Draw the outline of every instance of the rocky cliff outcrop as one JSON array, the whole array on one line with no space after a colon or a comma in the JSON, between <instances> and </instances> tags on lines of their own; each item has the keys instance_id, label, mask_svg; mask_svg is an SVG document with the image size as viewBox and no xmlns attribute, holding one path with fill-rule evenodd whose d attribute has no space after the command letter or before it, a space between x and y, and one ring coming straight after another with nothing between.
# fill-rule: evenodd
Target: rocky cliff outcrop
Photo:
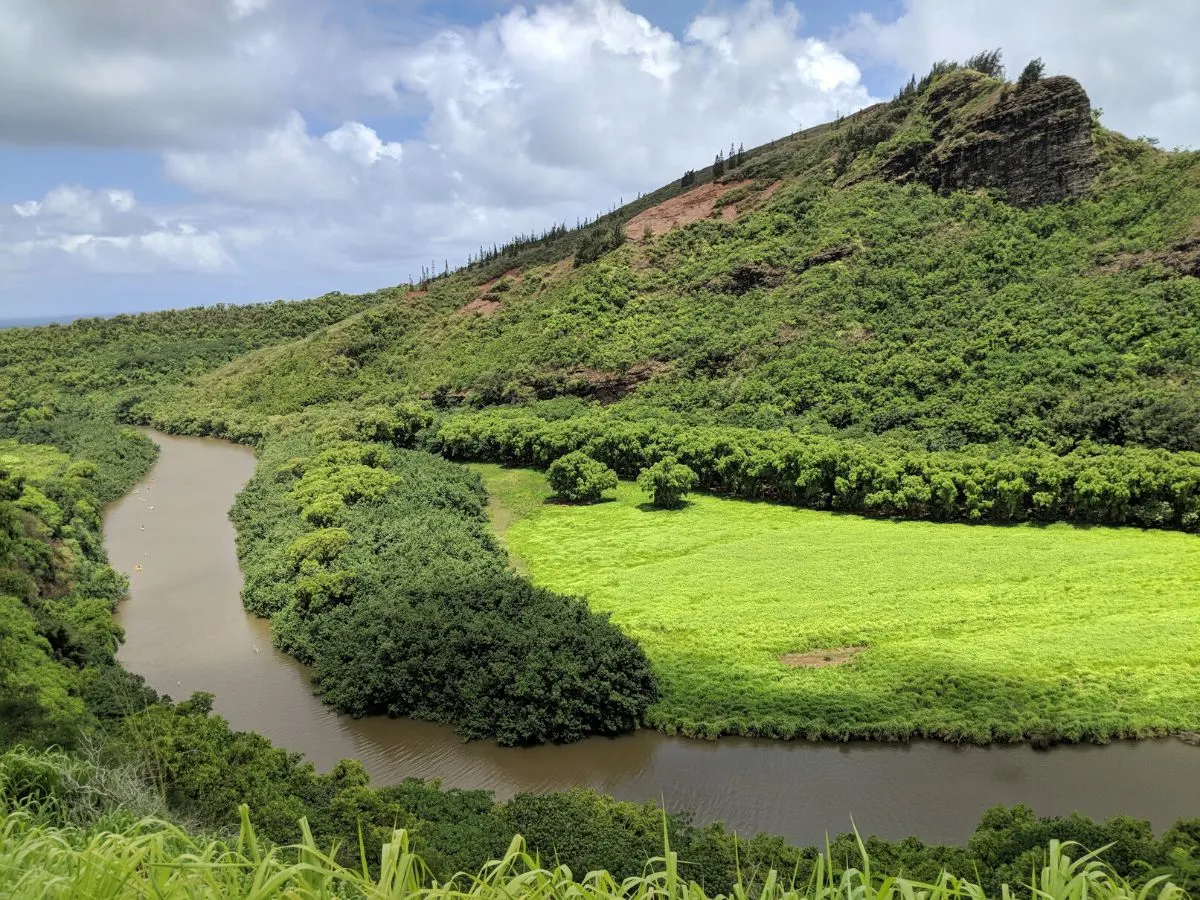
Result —
<instances>
[{"instance_id":1,"label":"rocky cliff outcrop","mask_svg":"<svg viewBox=\"0 0 1200 900\"><path fill-rule=\"evenodd\" d=\"M971 70L958 70L936 82L922 104L921 117L927 129L924 141L911 143L905 153L884 162L884 173L902 180L916 178L943 192L962 189L991 188L1002 192L1010 204L1025 206L1054 202L1086 193L1099 170L1093 139L1090 100L1076 80L1058 75L1024 87L1009 84L1002 86Z\"/></svg>"}]
</instances>

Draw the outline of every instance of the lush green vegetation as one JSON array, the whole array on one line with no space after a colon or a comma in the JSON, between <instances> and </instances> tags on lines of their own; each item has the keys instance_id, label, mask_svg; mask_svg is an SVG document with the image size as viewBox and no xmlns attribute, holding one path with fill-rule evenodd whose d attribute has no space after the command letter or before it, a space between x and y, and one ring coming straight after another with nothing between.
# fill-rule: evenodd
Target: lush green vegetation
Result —
<instances>
[{"instance_id":1,"label":"lush green vegetation","mask_svg":"<svg viewBox=\"0 0 1200 900\"><path fill-rule=\"evenodd\" d=\"M706 219L649 240L630 241L575 270L543 256L505 260L516 269L499 294L474 269L438 280L417 296L395 299L294 345L258 352L138 410L173 430L257 438L272 418L340 404L428 404L451 416L431 447L546 466L563 453L582 448L629 478L668 451L695 470L704 489L816 506L912 517L1122 523L1190 530L1200 527L1200 390L1200 287L1191 258L1200 193L1200 153L1169 154L1098 128L1096 140L1104 170L1090 196L1074 201L1020 210L983 191L942 196L921 185L889 183L875 169L920 117L912 99L841 131L824 129L765 151L745 163L744 213L733 220ZM870 142L870 121L901 113L882 144ZM840 176L834 163L850 141L856 161ZM471 302L482 296L491 304L486 315L472 314ZM768 198L763 190L778 175L787 178Z\"/></svg>"},{"instance_id":2,"label":"lush green vegetation","mask_svg":"<svg viewBox=\"0 0 1200 900\"><path fill-rule=\"evenodd\" d=\"M697 827L681 814L664 815L651 804L624 804L586 790L543 796L523 795L501 804L479 791L446 791L418 780L375 790L359 763L344 762L325 775L256 734L235 732L211 713L211 698L199 694L183 704L159 700L111 663L115 636L109 595L95 596L94 586L121 582L110 570L61 552L74 538L63 529L94 535L97 522L63 501L88 490L93 468L48 448L5 444L5 456L21 458L5 481L5 497L38 499L36 515L6 499L0 507L23 524L15 553L12 528L6 530L6 569L32 578L35 596L4 605L33 619L35 629L4 627L4 698L22 701L5 709L4 743L80 743L79 756L11 751L0 756L0 865L4 881L28 892L75 888L99 897L123 883L130 891L154 879L167 897L187 883L196 891L237 891L258 873L279 877L259 884L265 895L304 872L326 886L348 877L338 866L386 879L393 856L385 849L396 827L404 828L431 875L443 883L457 872L480 872L488 860L503 857L515 834L524 835L532 852L577 874L603 870L619 881L641 876L666 839L678 855L679 875L711 894L765 889L772 868L806 885L820 864L818 852L763 835L738 840L718 824ZM987 891L1027 880L1051 840L1076 840L1089 849L1111 845L1105 856L1121 875L1139 884L1162 872L1184 887L1195 887L1200 825L1183 821L1157 839L1146 823L1119 818L1100 825L1079 817L1039 819L1026 809L992 810L965 848L929 846L915 840L864 842L876 871L899 872L919 881L936 881L942 870L973 873ZM374 475L325 458L309 467L290 457L274 470L293 491L309 476L303 499L310 507L331 488L371 494ZM247 804L257 828L258 851L215 844L202 834L238 828L240 805ZM414 466L429 466L478 502L478 486L452 467L412 453L391 451ZM839 879L863 858L853 837L834 840L826 856ZM402 491L414 470L390 462L381 472L401 478L387 490ZM338 561L324 550L342 542L310 542L304 555ZM53 609L65 610L58 632L37 633ZM302 859L272 848L309 841ZM143 817L187 822L197 837ZM183 854L193 866L148 867L145 862L176 860ZM45 503L22 478L41 478ZM26 569L39 558L50 561L44 570ZM55 507L67 516L54 532ZM75 584L58 597L48 587ZM371 500L351 501L347 515ZM297 822L306 817L311 840ZM328 859L310 853L315 844Z\"/></svg>"},{"instance_id":3,"label":"lush green vegetation","mask_svg":"<svg viewBox=\"0 0 1200 900\"><path fill-rule=\"evenodd\" d=\"M889 522L700 496L678 511L652 511L635 485L622 482L614 502L584 508L536 502L552 493L543 475L480 465L497 509L515 494L518 511L508 517L504 540L537 584L586 597L647 649L664 694L648 713L648 722L665 730L710 737L728 733L777 737L894 739L922 735L980 742L1038 737L1076 741L1147 735L1200 728L1195 698L1200 694L1200 542L1188 535L1054 525L995 528L914 522Z\"/></svg>"},{"instance_id":4,"label":"lush green vegetation","mask_svg":"<svg viewBox=\"0 0 1200 900\"><path fill-rule=\"evenodd\" d=\"M398 828L382 846L379 870L343 866L307 832L299 844L283 849L261 847L245 806L237 841L197 839L168 823L147 818L122 830L65 828L44 824L24 810L9 815L0 831L0 874L10 871L13 888L5 894L16 899L85 895L92 900L129 897L190 898L375 898L417 897L432 900L467 898L560 898L704 900L706 892L682 873L678 853L667 847L662 856L647 861L646 873L620 882L607 872L574 873L562 864L550 869L516 837L502 858L490 862L478 873L459 873L445 884L432 877L425 862L410 850L409 834ZM792 873L771 872L757 896L766 900L848 899L868 894L883 900L897 900L918 894L936 900L984 897L981 886L943 871L931 884L875 870L864 846L855 866L837 870L824 858L805 884ZM1094 855L1056 841L1049 846L1044 864L1032 868L1027 889L1048 900L1178 900L1187 894L1165 875L1140 889L1115 873Z\"/></svg>"},{"instance_id":5,"label":"lush green vegetation","mask_svg":"<svg viewBox=\"0 0 1200 900\"><path fill-rule=\"evenodd\" d=\"M637 485L649 497L653 505L663 508L676 508L682 505L685 497L697 484L698 478L695 472L688 466L679 462L676 457L668 455L642 470L638 476Z\"/></svg>"},{"instance_id":6,"label":"lush green vegetation","mask_svg":"<svg viewBox=\"0 0 1200 900\"><path fill-rule=\"evenodd\" d=\"M869 858L878 889L882 872L926 883L938 882L943 872L969 872L983 894L1000 896L1002 884L1025 885L1056 858L1045 849L1061 842L1077 842L1076 857L1089 847L1101 848L1117 879L1154 892L1164 878L1193 891L1200 880L1195 854L1200 837L1200 820L1182 820L1157 839L1144 822L1120 817L1101 824L1077 816L1041 820L1024 807L990 810L965 847L927 846L914 839L892 842L843 834L821 848L795 848L767 835L736 839L719 825L698 828L649 804L619 803L584 790L544 796L523 795L500 805L481 792L444 791L417 781L371 790L359 765L346 762L324 777L253 735L235 734L196 700L173 707L155 703L125 733L155 736L158 786L143 769L17 749L0 755L0 884L17 885L31 897L52 886L77 887L75 896L102 896L125 885L141 886L152 897L155 879L166 897L190 884L199 896L276 896L284 884L373 896L360 879L386 882L402 849L422 858L401 871L407 888L455 881L466 890L490 860L507 859L518 867L559 866L555 882L564 893L586 876L597 895L621 894L613 885L656 884L663 866L691 889L688 896L769 896L782 884L796 886L799 898L824 878L855 880ZM187 811L191 832L162 820ZM519 893L542 876L507 882ZM527 846L532 858L511 859L514 850ZM250 891L256 873L265 877ZM163 783L172 806L164 806Z\"/></svg>"},{"instance_id":7,"label":"lush green vegetation","mask_svg":"<svg viewBox=\"0 0 1200 900\"><path fill-rule=\"evenodd\" d=\"M196 308L91 319L34 328L0 329L0 438L16 439L26 444L50 444L75 458L91 460L97 466L96 498L104 504L122 495L150 467L156 452L152 442L115 428L117 420L130 420L126 411L150 392L189 381L254 349L296 339L379 303L395 292L384 291L366 296L330 295L301 302Z\"/></svg>"},{"instance_id":8,"label":"lush green vegetation","mask_svg":"<svg viewBox=\"0 0 1200 900\"><path fill-rule=\"evenodd\" d=\"M958 451L900 451L862 442L777 430L683 426L655 421L625 421L609 411L591 411L568 417L517 408L451 416L430 433L426 441L450 458L499 461L543 468L563 454L582 450L630 479L669 460L686 465L694 477L683 476L684 491L697 483L711 492L879 516L997 522L1074 520L1082 522L1200 530L1200 454L1131 448L1082 447L1060 456L1038 448L1000 454L989 447Z\"/></svg>"},{"instance_id":9,"label":"lush green vegetation","mask_svg":"<svg viewBox=\"0 0 1200 900\"><path fill-rule=\"evenodd\" d=\"M379 403L340 417L325 410L291 423L260 423L256 434L234 433L245 440L273 433L266 465L239 508L249 608L274 620L277 643L315 666L316 683L328 701L355 714L411 715L454 723L466 736L495 738L505 743L574 740L590 732L611 733L635 728L657 691L647 663L638 647L583 602L537 589L509 573L485 526L483 494L473 478L425 454L385 449L408 441L431 417L416 406ZM359 345L355 322L367 321L384 294L365 298L333 296L305 303L193 310L4 333L11 356L1 357L16 386L0 409L0 434L53 445L75 457L93 460L93 508L123 493L153 460L153 443L115 424L144 393L179 384L239 353L316 329L345 352L323 361L325 367L351 366ZM349 322L321 329L355 311Z\"/></svg>"},{"instance_id":10,"label":"lush green vegetation","mask_svg":"<svg viewBox=\"0 0 1200 900\"><path fill-rule=\"evenodd\" d=\"M541 396L588 392L594 373L618 373L656 362L658 374L623 404L702 422L807 429L931 449L953 449L977 443L1046 444L1058 451L1084 441L1195 450L1198 290L1196 278L1175 276L1152 256L1188 236L1200 190L1197 154L1170 155L1135 145L1092 199L1029 210L1012 208L985 194L938 196L925 188L869 180L843 190L805 180L786 184L758 209L734 222L706 220L644 244L629 244L574 272L535 268L505 294L502 307L487 317L436 314L400 335L381 316L362 329L377 340L353 369L328 375L326 390L353 397L380 390L387 376L431 397L482 404L522 402ZM311 388L293 383L299 362L272 353L200 383L188 403L268 414L292 412ZM473 297L476 288L465 278L438 283L426 295L451 310ZM806 266L808 258L834 247L849 248L839 260ZM760 267L748 290L733 275L751 264ZM295 349L325 357L331 348L318 339Z\"/></svg>"},{"instance_id":11,"label":"lush green vegetation","mask_svg":"<svg viewBox=\"0 0 1200 900\"><path fill-rule=\"evenodd\" d=\"M593 235L555 231L411 292L384 295L368 308L289 344L266 346L217 371L161 385L124 409L130 417L184 433L213 434L268 446L281 434L330 433L351 420L354 438L433 450L453 459L485 459L547 468L578 450L628 479L650 471L672 456L693 472L703 491L873 516L1005 523L1071 521L1194 531L1200 528L1200 463L1194 383L1200 363L1200 282L1186 265L1200 192L1200 156L1167 153L1096 128L1103 171L1089 197L1021 210L984 191L941 196L917 183L896 184L881 176L892 154L920 137L928 94L952 78L967 85L970 104L985 103L1002 85L942 66L895 101L841 128L819 129L752 154L738 166L737 217L703 220L660 236L600 248L599 237L614 221L596 222ZM909 692L839 714L840 695L811 701L826 712L807 719L775 700L742 721L744 701L722 711L717 699L670 717L675 727L702 732L761 728L763 733L878 734L940 733L985 739L1047 733L1068 738L1151 733L1182 726L1181 697L1170 693L1153 709L1122 702L1094 711L1109 688L1091 686L1089 671L1057 669L996 684L993 670L958 665L939 644ZM287 514L294 535L271 545L270 584L295 594L259 607L274 616L281 645L316 662L312 642L340 643L320 621L338 622L350 660L370 655L352 638L384 612L370 609L359 620L326 613L385 568L374 556L349 569L329 568L353 532L336 522L341 506L301 487ZM350 710L430 708L379 701L401 687L361 677L346 685L317 665L326 695ZM1106 620L1098 615L1053 632L1070 646L1083 646ZM807 633L773 637L765 657L806 649L798 644L835 637ZM1015 559L1012 535L1056 534L1027 529L990 533L1001 559ZM825 681L877 666L878 647ZM239 524L251 534L262 509L247 507ZM666 482L663 504L675 503L687 485ZM1083 602L1042 581L1053 603ZM873 576L890 585L893 567L886 556ZM1082 695L1089 711L1075 718L1065 706ZM819 676L784 671L784 683Z\"/></svg>"},{"instance_id":12,"label":"lush green vegetation","mask_svg":"<svg viewBox=\"0 0 1200 900\"><path fill-rule=\"evenodd\" d=\"M128 886L248 894L256 871L302 890L370 893L312 849L336 847L332 859L377 879L409 856L392 835L401 827L435 878L479 871L521 833L542 861L637 878L664 846L662 813L584 791L507 801L415 782L375 790L352 761L325 775L257 735L231 732L202 694L180 705L158 700L112 660L120 634L110 615L125 584L103 561L98 512L149 468L155 448L120 421L255 443L264 462L236 512L250 608L272 616L278 642L315 666L318 687L344 710L418 714L507 741L561 739L633 726L656 694L643 653L610 622L555 589L581 593L646 646L664 694L645 714L653 724L694 733L1090 738L1195 726L1196 552L1188 535L1043 525L1060 520L1194 531L1200 526L1200 231L1200 153L1171 153L1095 128L1102 172L1086 198L1020 210L989 191L940 195L919 184L888 181L888 162L929 144L932 95L954 78L975 108L1009 90L999 80L940 66L891 103L728 160L713 215L662 235L623 228L632 216L717 176L708 168L582 227L519 240L419 289L251 307L215 307L0 332L0 744L66 745L89 759L12 752L4 757L0 866L30 865L22 890L43 892L60 873L129 873ZM1195 890L1200 825L1182 822L1159 839L1134 820L1039 819L1024 809L992 811L965 848L839 840L826 857L844 892L866 893L855 864L932 883L943 869L970 874L988 894L1029 880L1051 839L1078 840L1139 885L1158 871ZM502 473L497 523L543 587L510 574L483 518L480 484L427 452L544 467L577 450L630 479L674 456L706 491L835 511L821 512L699 498L677 510L643 510L630 485L596 507L544 506L541 479ZM771 894L770 869L810 882L819 855L762 835L746 841L671 814L664 830L683 877L710 893ZM263 849L211 842L140 818L174 818L229 835L247 803ZM1085 878L1061 888L1056 856L1045 896L1121 893L1125 886ZM567 877L533 873L521 885L575 894ZM885 521L889 517L1029 524L998 528ZM193 868L128 866L193 854ZM314 837L294 857L267 847L306 841L302 816ZM630 895L663 887L653 878L627 884ZM617 893L602 877L578 890ZM105 883L77 882L102 897Z\"/></svg>"},{"instance_id":13,"label":"lush green vegetation","mask_svg":"<svg viewBox=\"0 0 1200 900\"><path fill-rule=\"evenodd\" d=\"M315 667L313 680L327 701L356 715L382 713L448 722L470 737L493 737L505 744L575 740L589 733L615 733L635 729L657 692L647 661L638 646L580 600L539 589L506 570L506 560L488 531L483 488L473 473L427 454L361 442L350 432L320 434L317 440L279 437L266 442L258 473L235 504L240 556L246 576L245 603L252 612L272 618L275 643Z\"/></svg>"},{"instance_id":14,"label":"lush green vegetation","mask_svg":"<svg viewBox=\"0 0 1200 900\"><path fill-rule=\"evenodd\" d=\"M617 475L609 468L581 451L574 451L557 458L548 468L547 477L551 487L559 498L574 502L597 502L608 492L614 490L618 483Z\"/></svg>"},{"instance_id":15,"label":"lush green vegetation","mask_svg":"<svg viewBox=\"0 0 1200 900\"><path fill-rule=\"evenodd\" d=\"M87 397L91 405L126 407L153 385L178 383L234 359L255 348L303 336L375 304L390 295L386 291L364 297L334 294L303 302L280 302L243 306L218 306L89 319L34 328L0 330L0 382L6 386L0 401L0 422L10 424L50 420L79 397Z\"/></svg>"},{"instance_id":16,"label":"lush green vegetation","mask_svg":"<svg viewBox=\"0 0 1200 900\"><path fill-rule=\"evenodd\" d=\"M0 441L0 748L14 741L73 746L104 721L146 701L140 679L122 670L112 659L121 633L111 616L128 583L107 565L99 537L102 489L96 465L74 460L50 446ZM119 434L118 444L150 443L134 433Z\"/></svg>"}]
</instances>

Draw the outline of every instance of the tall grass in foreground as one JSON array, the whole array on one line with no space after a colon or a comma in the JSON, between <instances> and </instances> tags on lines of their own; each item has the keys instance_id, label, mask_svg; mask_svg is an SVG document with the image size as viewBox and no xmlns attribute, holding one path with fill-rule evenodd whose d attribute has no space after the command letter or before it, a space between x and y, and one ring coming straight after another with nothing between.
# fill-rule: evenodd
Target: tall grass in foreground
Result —
<instances>
[{"instance_id":1,"label":"tall grass in foreground","mask_svg":"<svg viewBox=\"0 0 1200 900\"><path fill-rule=\"evenodd\" d=\"M662 857L648 861L645 874L619 883L607 872L573 873L563 865L549 870L527 852L522 838L514 837L505 856L474 875L460 874L445 885L434 882L420 857L410 851L407 832L398 830L383 846L379 868L369 869L360 837L360 866L351 870L335 862L332 853L319 849L302 819L302 843L287 848L260 847L246 807L241 808L241 831L236 841L200 840L161 820L143 819L121 830L66 828L45 824L32 804L9 812L0 823L0 898L54 898L247 898L420 898L429 900L522 898L656 900L706 900L703 889L679 876L677 855L668 848ZM754 900L944 900L987 897L981 886L947 873L931 884L873 872L861 842L859 867L835 871L827 855L819 858L810 881L799 885L785 873L769 872ZM1052 841L1041 870L1032 871L1029 884L1002 890L1001 897L1026 896L1042 900L1183 900L1187 893L1160 877L1137 889L1105 867L1093 853L1071 858L1072 846ZM751 894L740 886L732 892L733 900L749 900Z\"/></svg>"}]
</instances>

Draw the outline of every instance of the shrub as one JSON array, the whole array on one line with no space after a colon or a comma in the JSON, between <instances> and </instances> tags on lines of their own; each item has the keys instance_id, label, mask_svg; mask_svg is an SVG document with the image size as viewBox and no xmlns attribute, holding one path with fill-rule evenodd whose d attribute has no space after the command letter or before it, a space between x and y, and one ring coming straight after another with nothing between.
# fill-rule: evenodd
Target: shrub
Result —
<instances>
[{"instance_id":1,"label":"shrub","mask_svg":"<svg viewBox=\"0 0 1200 900\"><path fill-rule=\"evenodd\" d=\"M641 472L637 479L637 484L651 499L653 504L660 507L669 508L679 506L688 492L696 486L698 478L695 472L689 467L680 463L674 456L667 456Z\"/></svg>"},{"instance_id":2,"label":"shrub","mask_svg":"<svg viewBox=\"0 0 1200 900\"><path fill-rule=\"evenodd\" d=\"M611 251L621 246L626 240L626 234L622 223L618 221L610 226L595 225L583 234L582 239L575 252L573 263L576 267L595 261Z\"/></svg>"},{"instance_id":3,"label":"shrub","mask_svg":"<svg viewBox=\"0 0 1200 900\"><path fill-rule=\"evenodd\" d=\"M501 745L575 741L589 734L617 734L638 727L647 706L659 696L649 662L639 646L602 615L591 612L584 602L536 587L512 573L453 573L445 578L432 577L404 585L373 585L337 616L322 617L317 627L314 681L326 700L354 715L379 713L450 722L467 738L493 737Z\"/></svg>"},{"instance_id":4,"label":"shrub","mask_svg":"<svg viewBox=\"0 0 1200 900\"><path fill-rule=\"evenodd\" d=\"M350 534L344 528L322 528L295 539L288 546L288 555L298 570L305 560L314 560L320 563L328 563L336 559L350 541Z\"/></svg>"},{"instance_id":5,"label":"shrub","mask_svg":"<svg viewBox=\"0 0 1200 900\"><path fill-rule=\"evenodd\" d=\"M551 464L547 472L549 481L557 496L565 500L576 502L595 502L600 500L605 492L616 488L618 483L617 475L613 470L581 451L574 451L561 457Z\"/></svg>"}]
</instances>

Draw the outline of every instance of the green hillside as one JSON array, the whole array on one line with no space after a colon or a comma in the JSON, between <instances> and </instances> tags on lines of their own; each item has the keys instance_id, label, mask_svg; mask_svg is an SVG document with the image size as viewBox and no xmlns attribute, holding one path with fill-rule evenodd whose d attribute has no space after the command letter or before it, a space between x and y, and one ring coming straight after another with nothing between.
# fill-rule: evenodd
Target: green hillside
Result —
<instances>
[{"instance_id":1,"label":"green hillside","mask_svg":"<svg viewBox=\"0 0 1200 900\"><path fill-rule=\"evenodd\" d=\"M427 446L455 455L546 465L559 453L585 446L630 477L665 445L695 468L705 489L829 508L924 518L1074 520L1195 530L1200 524L1200 218L1200 153L1167 153L1101 128L1078 84L1062 77L1019 88L970 70L940 67L889 104L749 152L714 181L710 169L686 187L677 182L582 229L517 242L458 272L426 282L298 341L255 352L137 408L137 416L174 430L260 439L276 416L314 416L314 409L415 406L436 414ZM771 453L773 462L746 467L746 458ZM637 444L636 454L601 446Z\"/></svg>"},{"instance_id":2,"label":"green hillside","mask_svg":"<svg viewBox=\"0 0 1200 900\"><path fill-rule=\"evenodd\" d=\"M178 402L185 406L277 415L329 400L408 394L440 406L510 404L566 396L613 402L628 416L660 415L675 421L814 431L926 449L953 449L975 444L1075 446L1082 442L1199 451L1200 287L1193 250L1200 238L1200 153L1171 154L1093 127L1100 175L1079 197L1023 208L1005 203L1003 188L942 194L917 181L883 178L890 145L904 142L927 116L925 95L867 113L859 123L802 135L756 154L723 176L724 193L712 214L647 240L637 226L650 198L613 215L627 224L624 244L577 268L541 247L506 257L498 282L495 262L469 268L288 347L257 354L202 380ZM931 83L929 96L946 80L965 80L989 97L1005 89L985 77L959 70ZM891 133L886 141L848 149Z\"/></svg>"}]
</instances>

